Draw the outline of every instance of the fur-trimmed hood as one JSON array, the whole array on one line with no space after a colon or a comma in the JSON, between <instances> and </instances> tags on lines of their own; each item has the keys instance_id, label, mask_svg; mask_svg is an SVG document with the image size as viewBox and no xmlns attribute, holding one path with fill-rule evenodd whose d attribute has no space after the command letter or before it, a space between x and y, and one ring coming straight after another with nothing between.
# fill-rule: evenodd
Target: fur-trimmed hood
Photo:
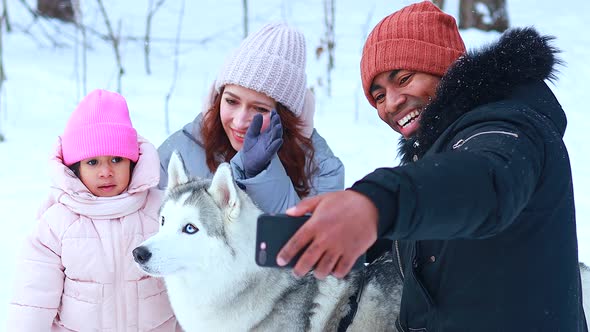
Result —
<instances>
[{"instance_id":1,"label":"fur-trimmed hood","mask_svg":"<svg viewBox=\"0 0 590 332\"><path fill-rule=\"evenodd\" d=\"M547 79L554 80L556 71L554 67L562 62L555 56L559 51L549 44L553 37L540 35L535 29L530 27L512 29L503 34L498 42L475 51L471 51L461 57L456 61L442 78L439 84L434 101L423 110L420 120L420 127L416 135L408 139L400 139L399 154L403 164L410 162L415 154L421 158L432 145L449 126L464 114L479 106L508 98L520 86ZM565 130L565 119L552 119L557 125Z\"/></svg>"}]
</instances>

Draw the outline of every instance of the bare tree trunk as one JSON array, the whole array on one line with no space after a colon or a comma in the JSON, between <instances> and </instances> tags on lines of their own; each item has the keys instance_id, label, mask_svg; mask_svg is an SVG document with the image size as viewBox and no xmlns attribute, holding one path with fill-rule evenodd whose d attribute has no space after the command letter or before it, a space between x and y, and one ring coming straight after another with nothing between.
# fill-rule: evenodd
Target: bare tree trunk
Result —
<instances>
[{"instance_id":1,"label":"bare tree trunk","mask_svg":"<svg viewBox=\"0 0 590 332\"><path fill-rule=\"evenodd\" d=\"M75 61L76 71L77 85L80 90L78 90L77 99L79 99L87 93L87 41L86 28L84 24L84 17L80 5L80 0L74 0L72 4L74 12L76 18L76 25L77 29L75 51ZM78 62L79 56L78 52L80 49L81 46L81 69ZM81 43L79 42L78 37L78 33L82 34L81 35ZM80 75L80 69L81 71L81 78Z\"/></svg>"},{"instance_id":2,"label":"bare tree trunk","mask_svg":"<svg viewBox=\"0 0 590 332\"><path fill-rule=\"evenodd\" d=\"M74 22L75 18L74 16L74 12L71 0L37 0L37 11L42 15L48 17L55 18L61 20L65 22Z\"/></svg>"},{"instance_id":3,"label":"bare tree trunk","mask_svg":"<svg viewBox=\"0 0 590 332\"><path fill-rule=\"evenodd\" d=\"M248 0L243 0L243 19L244 37L245 39L248 35L248 27L249 23L248 18Z\"/></svg>"},{"instance_id":4,"label":"bare tree trunk","mask_svg":"<svg viewBox=\"0 0 590 332\"><path fill-rule=\"evenodd\" d=\"M169 101L175 88L176 83L178 75L179 61L179 49L181 33L183 17L184 17L185 0L182 0L181 4L181 8L179 12L178 24L177 29L176 36L176 40L174 52L174 58L173 77L169 91L165 98L165 126L166 134L168 135L170 134L169 113Z\"/></svg>"},{"instance_id":5,"label":"bare tree trunk","mask_svg":"<svg viewBox=\"0 0 590 332\"><path fill-rule=\"evenodd\" d=\"M444 0L432 0L432 1L436 6L442 10L443 10L444 6Z\"/></svg>"},{"instance_id":6,"label":"bare tree trunk","mask_svg":"<svg viewBox=\"0 0 590 332\"><path fill-rule=\"evenodd\" d=\"M508 13L506 7L506 0L460 0L459 29L476 28L485 31L490 31L492 30L502 32L509 28L509 24Z\"/></svg>"},{"instance_id":7,"label":"bare tree trunk","mask_svg":"<svg viewBox=\"0 0 590 332\"><path fill-rule=\"evenodd\" d=\"M371 27L370 23L373 17L375 9L374 5L373 7L369 12L367 16L364 24L362 28L362 41L361 45L364 44L365 39L366 40L369 33ZM360 104L359 99L359 95L358 91L362 91L361 83L360 80L357 80L357 84L355 90L353 90L358 92L354 94L355 98L354 103L355 110L355 114L354 118L357 123L359 119L359 106ZM360 98L364 99L364 96Z\"/></svg>"},{"instance_id":8,"label":"bare tree trunk","mask_svg":"<svg viewBox=\"0 0 590 332\"><path fill-rule=\"evenodd\" d=\"M328 55L326 71L327 89L327 95L331 97L331 90L332 86L331 73L334 67L334 52L335 42L334 23L335 19L334 0L324 0L324 15L325 33L322 39L322 43L327 51ZM322 49L318 54L318 56L322 54Z\"/></svg>"},{"instance_id":9,"label":"bare tree trunk","mask_svg":"<svg viewBox=\"0 0 590 332\"><path fill-rule=\"evenodd\" d=\"M8 13L7 2L6 0L2 0L2 4L3 8L1 17L3 18L6 25L6 30L7 32L11 32L12 30Z\"/></svg>"},{"instance_id":10,"label":"bare tree trunk","mask_svg":"<svg viewBox=\"0 0 590 332\"><path fill-rule=\"evenodd\" d=\"M151 76L151 70L149 57L150 51L150 43L151 25L153 17L160 7L161 7L165 0L159 0L154 7L153 0L150 0L149 3L148 12L146 20L146 31L144 39L144 49L145 63L146 73Z\"/></svg>"},{"instance_id":11,"label":"bare tree trunk","mask_svg":"<svg viewBox=\"0 0 590 332\"><path fill-rule=\"evenodd\" d=\"M99 6L108 31L109 38L111 39L116 61L118 67L117 86L117 92L121 93L121 80L124 73L124 68L123 70L122 64L119 46L120 42L120 35L121 21L119 21L118 32L116 36L113 29L102 0L97 0Z\"/></svg>"}]
</instances>

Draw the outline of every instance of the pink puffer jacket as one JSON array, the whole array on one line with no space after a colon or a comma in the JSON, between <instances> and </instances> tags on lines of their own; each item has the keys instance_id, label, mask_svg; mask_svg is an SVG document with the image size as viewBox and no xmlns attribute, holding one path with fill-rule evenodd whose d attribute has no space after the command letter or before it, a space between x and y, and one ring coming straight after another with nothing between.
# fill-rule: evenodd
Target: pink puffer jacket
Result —
<instances>
[{"instance_id":1,"label":"pink puffer jacket","mask_svg":"<svg viewBox=\"0 0 590 332\"><path fill-rule=\"evenodd\" d=\"M28 238L17 266L16 281L8 314L7 331L39 332L48 331L181 331L171 309L163 280L147 276L133 262L132 250L158 230L157 214L161 201L161 193L154 189L159 181L159 161L157 152L153 145L140 138L140 156L127 192L114 197L95 197L62 162L60 144L50 163L51 176L53 184L48 202L41 210L37 227Z\"/></svg>"}]
</instances>

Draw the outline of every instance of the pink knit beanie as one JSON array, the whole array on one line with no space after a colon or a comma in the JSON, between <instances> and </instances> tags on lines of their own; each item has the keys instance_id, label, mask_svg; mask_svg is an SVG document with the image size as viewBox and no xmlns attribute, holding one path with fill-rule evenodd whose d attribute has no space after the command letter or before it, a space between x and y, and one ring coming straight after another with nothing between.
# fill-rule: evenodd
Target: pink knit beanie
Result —
<instances>
[{"instance_id":1,"label":"pink knit beanie","mask_svg":"<svg viewBox=\"0 0 590 332\"><path fill-rule=\"evenodd\" d=\"M65 165L68 166L85 159L100 156L117 156L127 158L136 163L139 156L139 148L136 130L132 126L126 101L122 96L116 93L103 90L94 90L83 99L72 114L66 126L62 139L62 152Z\"/></svg>"},{"instance_id":2,"label":"pink knit beanie","mask_svg":"<svg viewBox=\"0 0 590 332\"><path fill-rule=\"evenodd\" d=\"M385 18L377 24L368 37L363 49L361 61L361 76L364 92L371 105L375 106L375 102L369 92L374 77L383 72L401 69L416 71L443 76L451 64L467 51L459 33L454 17L444 13L429 0L407 6Z\"/></svg>"},{"instance_id":3,"label":"pink knit beanie","mask_svg":"<svg viewBox=\"0 0 590 332\"><path fill-rule=\"evenodd\" d=\"M215 89L218 93L225 84L234 84L263 93L284 105L298 117L301 113L303 108L306 89L306 74L305 70L306 60L305 40L303 34L296 29L280 23L266 24L258 31L248 36L232 54L227 59L216 80Z\"/></svg>"}]
</instances>

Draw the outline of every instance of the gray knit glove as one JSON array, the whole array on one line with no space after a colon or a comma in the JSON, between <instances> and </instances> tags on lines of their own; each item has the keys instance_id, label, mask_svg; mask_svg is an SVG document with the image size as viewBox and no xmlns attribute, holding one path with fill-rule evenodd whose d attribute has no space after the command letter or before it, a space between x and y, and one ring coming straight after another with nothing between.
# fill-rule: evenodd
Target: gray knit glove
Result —
<instances>
[{"instance_id":1,"label":"gray knit glove","mask_svg":"<svg viewBox=\"0 0 590 332\"><path fill-rule=\"evenodd\" d=\"M268 166L271 160L283 143L282 134L283 136L282 126L279 115L273 110L270 117L270 125L264 132L260 132L262 125L263 119L261 114L256 114L253 119L246 133L242 150L242 160L246 178L250 178L257 175Z\"/></svg>"}]
</instances>

